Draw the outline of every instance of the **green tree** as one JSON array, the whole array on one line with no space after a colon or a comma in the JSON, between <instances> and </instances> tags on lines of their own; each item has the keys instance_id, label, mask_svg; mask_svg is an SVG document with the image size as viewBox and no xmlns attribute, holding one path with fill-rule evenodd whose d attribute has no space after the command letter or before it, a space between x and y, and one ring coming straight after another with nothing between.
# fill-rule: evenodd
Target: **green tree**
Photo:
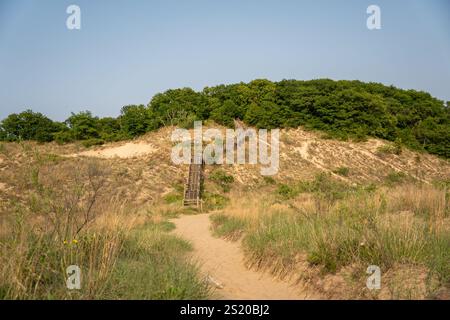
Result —
<instances>
[{"instance_id":1,"label":"green tree","mask_svg":"<svg viewBox=\"0 0 450 320\"><path fill-rule=\"evenodd\" d=\"M36 113L31 110L27 110L18 114L11 114L1 122L2 134L5 140L17 141L18 140L33 140L41 142L48 142L53 140L53 135L58 129L57 125L51 120L40 113Z\"/></svg>"},{"instance_id":2,"label":"green tree","mask_svg":"<svg viewBox=\"0 0 450 320\"><path fill-rule=\"evenodd\" d=\"M163 93L157 94L154 96L148 106L152 115L155 119L157 126L177 125L185 122L186 119L199 120L204 120L209 118L210 111L210 106L207 99L204 95L189 88L185 88L181 89L169 90Z\"/></svg>"},{"instance_id":3,"label":"green tree","mask_svg":"<svg viewBox=\"0 0 450 320\"><path fill-rule=\"evenodd\" d=\"M234 127L234 120L240 118L241 112L240 108L231 100L226 100L223 104L219 105L220 103L218 100L216 103L217 107L212 110L211 114L211 118L218 123L228 127Z\"/></svg>"},{"instance_id":4,"label":"green tree","mask_svg":"<svg viewBox=\"0 0 450 320\"><path fill-rule=\"evenodd\" d=\"M74 139L79 140L96 139L100 138L100 126L98 117L94 117L90 111L83 111L78 113L71 113L71 116L65 121L69 128Z\"/></svg>"},{"instance_id":5,"label":"green tree","mask_svg":"<svg viewBox=\"0 0 450 320\"><path fill-rule=\"evenodd\" d=\"M106 117L102 118L100 118L98 122L100 132L100 136L102 140L109 141L116 141L121 139L125 137L122 133L121 135L121 127L120 122L118 118Z\"/></svg>"},{"instance_id":6,"label":"green tree","mask_svg":"<svg viewBox=\"0 0 450 320\"><path fill-rule=\"evenodd\" d=\"M146 133L151 127L151 120L150 111L143 105L130 105L128 106L124 106L121 111L120 121L120 125L123 132L129 136L134 137Z\"/></svg>"}]
</instances>

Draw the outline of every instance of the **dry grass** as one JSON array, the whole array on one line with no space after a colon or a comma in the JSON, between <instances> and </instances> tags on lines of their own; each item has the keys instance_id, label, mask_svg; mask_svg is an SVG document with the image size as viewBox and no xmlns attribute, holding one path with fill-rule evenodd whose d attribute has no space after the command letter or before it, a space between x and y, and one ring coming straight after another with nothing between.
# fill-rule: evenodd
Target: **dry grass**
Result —
<instances>
[{"instance_id":1,"label":"dry grass","mask_svg":"<svg viewBox=\"0 0 450 320\"><path fill-rule=\"evenodd\" d=\"M409 184L391 188L383 187L377 190L355 189L332 201L323 192L301 193L293 198L281 201L278 197L255 194L232 196L230 204L222 212L211 216L216 234L231 239L237 239L244 234L243 243L250 266L266 269L281 277L302 273L303 279L315 285L316 289L333 298L425 298L450 281L449 257L450 247L448 211L449 207L448 191L427 185ZM384 277L385 290L375 294L365 289L365 269L369 265L377 265L381 267ZM417 269L422 271L415 277L410 277L410 281L402 280L401 274L410 274ZM324 192L336 192L330 188ZM326 274L335 274L331 278Z\"/></svg>"},{"instance_id":2,"label":"dry grass","mask_svg":"<svg viewBox=\"0 0 450 320\"><path fill-rule=\"evenodd\" d=\"M122 181L106 161L91 159L65 158L41 153L31 144L19 145L10 144L8 148L8 169L1 178L9 187L8 193L2 194L6 199L0 210L0 299L72 299L135 298L136 287L130 287L126 284L134 278L142 291L142 298L181 299L189 298L198 299L208 297L208 287L199 280L195 265L186 260L185 254L190 248L188 244L166 233L172 227L167 221L168 213L161 208L138 205L119 190ZM68 290L66 286L66 268L72 265L81 267L82 290ZM140 252L136 257L129 252ZM145 234L146 244L141 246ZM154 269L150 274L146 269ZM144 285L139 284L145 278Z\"/></svg>"}]
</instances>

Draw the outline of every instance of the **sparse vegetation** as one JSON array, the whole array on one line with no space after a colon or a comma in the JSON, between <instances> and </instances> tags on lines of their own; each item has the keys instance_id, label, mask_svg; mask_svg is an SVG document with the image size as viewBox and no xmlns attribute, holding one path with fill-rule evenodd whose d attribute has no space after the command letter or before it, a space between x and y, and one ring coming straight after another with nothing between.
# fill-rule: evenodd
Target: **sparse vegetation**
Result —
<instances>
[{"instance_id":1,"label":"sparse vegetation","mask_svg":"<svg viewBox=\"0 0 450 320\"><path fill-rule=\"evenodd\" d=\"M227 239L234 240L239 239L243 232L245 228L245 222L237 218L218 213L211 215L211 219L214 231L217 236L223 237Z\"/></svg>"},{"instance_id":2,"label":"sparse vegetation","mask_svg":"<svg viewBox=\"0 0 450 320\"><path fill-rule=\"evenodd\" d=\"M201 278L196 264L187 257L190 247L187 242L167 233L175 227L166 219L172 215L159 210L153 211L141 209L127 199L122 199L121 194L113 194L112 169L104 163L88 159L74 159L62 158L50 153L42 153L24 144L23 149L26 161L5 177L18 193L9 197L5 205L0 207L1 214L0 243L0 299L203 299L209 297L210 293L208 286ZM81 290L67 290L66 285L66 268L71 265L78 265L82 273Z\"/></svg>"},{"instance_id":3,"label":"sparse vegetation","mask_svg":"<svg viewBox=\"0 0 450 320\"><path fill-rule=\"evenodd\" d=\"M204 210L210 211L224 208L229 201L229 198L226 197L220 194L214 193L212 193L205 191L203 195L203 199L205 203L204 206Z\"/></svg>"},{"instance_id":4,"label":"sparse vegetation","mask_svg":"<svg viewBox=\"0 0 450 320\"><path fill-rule=\"evenodd\" d=\"M198 267L184 256L192 249L189 243L175 236L164 233L175 227L164 224L150 224L133 231L126 241L117 262L117 266L112 273L106 293L106 297L110 299L158 299L162 300L179 299L205 299L209 297L210 291L208 284L200 279Z\"/></svg>"},{"instance_id":5,"label":"sparse vegetation","mask_svg":"<svg viewBox=\"0 0 450 320\"><path fill-rule=\"evenodd\" d=\"M343 198L347 194L356 191L356 188L351 187L344 183L331 178L329 174L322 173L315 176L314 180L310 181L300 181L291 185L282 184L278 186L277 193L279 195L285 200L290 199L295 197L301 193L313 193L328 200L332 201Z\"/></svg>"},{"instance_id":6,"label":"sparse vegetation","mask_svg":"<svg viewBox=\"0 0 450 320\"><path fill-rule=\"evenodd\" d=\"M26 299L200 299L212 297L197 263L192 259L191 244L173 234L175 225L168 219L214 211L210 217L214 235L228 240L227 245L239 247L229 242L241 240L248 266L258 269L266 269L279 276L299 277L324 297L343 298L402 298L411 299L432 297L449 284L449 185L446 176L448 162L429 155L420 154L420 164L416 154L408 150L395 157L374 156L378 141L368 141L366 146L318 139L316 134L302 130L288 130L292 145L281 151L285 160L277 177L261 177L256 167L207 166L202 209L182 207L184 168L168 165L162 151L133 158L102 158L75 156L84 149L81 143L62 146L55 143L5 142L0 144L0 270L0 297ZM383 276L383 290L370 293L364 289L367 264L380 265ZM81 291L68 291L65 286L65 266L75 264L81 267L84 278ZM172 144L164 142L169 127L143 140L151 138L155 150L168 150ZM289 162L296 154L298 140L308 139L307 158L312 161ZM364 147L357 159L349 157L348 150ZM332 155L320 157L318 153L334 146ZM359 165L365 158L371 160L367 172ZM325 159L341 154L347 153L337 161ZM433 184L421 183L425 179ZM314 167L314 161L322 165Z\"/></svg>"},{"instance_id":7,"label":"sparse vegetation","mask_svg":"<svg viewBox=\"0 0 450 320\"><path fill-rule=\"evenodd\" d=\"M428 279L426 293L415 287L409 293L398 287L400 283L385 283L393 290L390 297L401 298L414 298L428 296L441 287L447 285L450 278L449 260L450 246L448 219L450 212L449 200L447 191L433 187L414 184L398 187L385 188L375 191L371 188L349 189L345 194L345 198L327 196L326 193L334 193L334 188L322 189L325 184L320 184L322 177L312 182L299 184L307 187L308 193L292 195L292 189L285 186L280 190L285 190L289 200L282 204L277 204L277 196L269 199L254 194L246 198L257 198L246 205L242 202L229 204L220 214L216 214L211 217L216 234L229 238L235 234L244 234L243 243L250 265L259 268L267 269L279 276L292 275L302 265L302 261L307 262L310 268L318 267L322 274L343 272L351 267L353 278L364 279L365 269L369 265L377 265L381 267L383 274L399 268L408 272L411 265L419 266L425 270ZM369 293L363 290L352 294L369 297ZM354 284L349 284L353 291Z\"/></svg>"},{"instance_id":8,"label":"sparse vegetation","mask_svg":"<svg viewBox=\"0 0 450 320\"><path fill-rule=\"evenodd\" d=\"M87 148L94 146L102 145L106 142L104 140L96 138L90 138L92 139L84 140L82 143L83 146Z\"/></svg>"},{"instance_id":9,"label":"sparse vegetation","mask_svg":"<svg viewBox=\"0 0 450 320\"><path fill-rule=\"evenodd\" d=\"M407 178L407 176L405 173L401 172L390 172L386 177L386 182L388 185L392 185L397 184L404 182Z\"/></svg>"},{"instance_id":10,"label":"sparse vegetation","mask_svg":"<svg viewBox=\"0 0 450 320\"><path fill-rule=\"evenodd\" d=\"M402 151L402 147L400 143L397 142L393 144L388 144L381 146L377 149L377 153L380 155L389 154L400 155Z\"/></svg>"},{"instance_id":11,"label":"sparse vegetation","mask_svg":"<svg viewBox=\"0 0 450 320\"><path fill-rule=\"evenodd\" d=\"M234 180L233 176L226 174L226 172L222 170L214 170L209 176L210 180L215 182L216 183L222 188L224 192L229 192L231 189L231 185L234 181Z\"/></svg>"},{"instance_id":12,"label":"sparse vegetation","mask_svg":"<svg viewBox=\"0 0 450 320\"><path fill-rule=\"evenodd\" d=\"M183 196L181 194L177 193L171 193L164 196L164 200L169 204L174 203L181 203L183 199Z\"/></svg>"},{"instance_id":13,"label":"sparse vegetation","mask_svg":"<svg viewBox=\"0 0 450 320\"><path fill-rule=\"evenodd\" d=\"M340 167L336 169L333 172L337 174L345 177L349 176L350 170L348 167Z\"/></svg>"}]
</instances>

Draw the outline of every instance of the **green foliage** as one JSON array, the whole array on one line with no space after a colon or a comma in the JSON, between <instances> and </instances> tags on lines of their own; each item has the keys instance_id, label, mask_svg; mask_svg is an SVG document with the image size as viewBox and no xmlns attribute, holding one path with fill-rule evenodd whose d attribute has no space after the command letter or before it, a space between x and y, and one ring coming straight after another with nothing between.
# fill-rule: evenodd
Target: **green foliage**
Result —
<instances>
[{"instance_id":1,"label":"green foliage","mask_svg":"<svg viewBox=\"0 0 450 320\"><path fill-rule=\"evenodd\" d=\"M100 133L100 138L104 140L105 141L118 141L126 138L127 137L121 130L120 122L118 118L106 117L104 118L100 118L98 121L98 125Z\"/></svg>"},{"instance_id":2,"label":"green foliage","mask_svg":"<svg viewBox=\"0 0 450 320\"><path fill-rule=\"evenodd\" d=\"M201 120L207 119L209 116L208 101L205 96L189 88L185 88L181 89L169 90L163 93L156 94L152 99L148 106L148 107L154 118L154 127L173 125L178 125L183 122L189 117Z\"/></svg>"},{"instance_id":3,"label":"green foliage","mask_svg":"<svg viewBox=\"0 0 450 320\"><path fill-rule=\"evenodd\" d=\"M400 155L402 151L402 147L400 143L397 142L393 144L388 144L381 146L377 149L377 153L381 155L384 154L391 154Z\"/></svg>"},{"instance_id":4,"label":"green foliage","mask_svg":"<svg viewBox=\"0 0 450 320\"><path fill-rule=\"evenodd\" d=\"M271 185L276 184L276 182L274 178L270 176L263 176L263 180L266 184Z\"/></svg>"},{"instance_id":5,"label":"green foliage","mask_svg":"<svg viewBox=\"0 0 450 320\"><path fill-rule=\"evenodd\" d=\"M241 111L238 106L231 100L225 100L222 105L218 102L219 106L215 107L211 113L211 119L218 123L228 127L234 127L234 120L240 117L239 116Z\"/></svg>"},{"instance_id":6,"label":"green foliage","mask_svg":"<svg viewBox=\"0 0 450 320\"><path fill-rule=\"evenodd\" d=\"M176 203L181 203L183 199L183 196L179 193L170 193L164 196L164 198L165 202L169 204Z\"/></svg>"},{"instance_id":7,"label":"green foliage","mask_svg":"<svg viewBox=\"0 0 450 320\"><path fill-rule=\"evenodd\" d=\"M120 126L123 132L129 136L134 137L146 133L151 127L151 118L149 110L143 105L130 105L122 108L121 112L120 121Z\"/></svg>"},{"instance_id":8,"label":"green foliage","mask_svg":"<svg viewBox=\"0 0 450 320\"><path fill-rule=\"evenodd\" d=\"M359 264L365 267L370 264L375 264L386 270L398 264L427 265L430 269L430 274L436 275L443 285L448 283L450 276L448 263L450 238L447 232L437 232L423 219L407 226L399 220L386 225L386 219L393 213L388 213L383 202L373 202L372 194L366 193L355 194L351 201L338 202L336 206L326 208L325 215L314 212L297 215L285 212L266 214L255 225L245 221L232 223L236 225L241 225L244 230L238 230L244 233L243 244L249 261L261 268L269 268L274 274L284 274L296 268L298 253L306 253L308 262L313 265L321 266L325 273L334 273L344 266ZM213 225L216 233L227 236L229 230L219 229L229 221L219 215ZM322 201L319 197L315 201Z\"/></svg>"},{"instance_id":9,"label":"green foliage","mask_svg":"<svg viewBox=\"0 0 450 320\"><path fill-rule=\"evenodd\" d=\"M349 175L350 171L351 170L347 167L340 167L333 171L333 172L339 175L346 177Z\"/></svg>"},{"instance_id":10,"label":"green foliage","mask_svg":"<svg viewBox=\"0 0 450 320\"><path fill-rule=\"evenodd\" d=\"M102 145L106 142L103 139L93 138L92 139L84 140L82 143L83 146L87 148L94 146Z\"/></svg>"},{"instance_id":11,"label":"green foliage","mask_svg":"<svg viewBox=\"0 0 450 320\"><path fill-rule=\"evenodd\" d=\"M225 238L234 241L239 239L243 233L245 229L245 221L238 218L228 216L224 214L220 213L216 213L212 215L211 214L210 218L214 232L216 236Z\"/></svg>"},{"instance_id":12,"label":"green foliage","mask_svg":"<svg viewBox=\"0 0 450 320\"><path fill-rule=\"evenodd\" d=\"M226 192L230 191L231 187L231 185L234 181L234 177L230 175L228 175L225 171L221 170L215 170L210 174L209 178L210 180L215 182L222 187L223 191Z\"/></svg>"},{"instance_id":13,"label":"green foliage","mask_svg":"<svg viewBox=\"0 0 450 320\"><path fill-rule=\"evenodd\" d=\"M104 294L107 298L114 299L163 299L167 300L178 299L207 299L211 293L207 283L202 281L198 266L188 261L186 256L192 248L190 244L184 240L166 233L175 227L170 222L164 221L163 223L155 224L149 223L135 233L125 241L123 249Z\"/></svg>"},{"instance_id":14,"label":"green foliage","mask_svg":"<svg viewBox=\"0 0 450 320\"><path fill-rule=\"evenodd\" d=\"M74 114L66 121L71 133L65 133L66 128L60 127L54 128L51 121L43 116L28 111L22 116L12 115L3 121L0 127L0 140L30 140L51 141L54 133L56 141L63 142L96 138L112 141L136 136L163 126L174 125L190 129L194 121L211 119L218 123L233 128L235 119L239 119L253 126L267 129L303 126L307 129L315 129L323 131L329 138L348 139L363 141L369 136L381 138L395 142L395 147L402 145L418 150L422 150L448 158L450 157L450 108L441 101L424 92L412 90L404 90L377 83L367 83L355 81L321 79L308 81L286 80L275 82L262 79L244 83L206 87L201 93L188 88L176 89L156 94L147 106L126 106L118 119L109 118L99 119L88 112ZM23 126L24 122L32 125Z\"/></svg>"},{"instance_id":15,"label":"green foliage","mask_svg":"<svg viewBox=\"0 0 450 320\"><path fill-rule=\"evenodd\" d=\"M401 172L390 172L386 177L386 182L388 185L392 185L397 184L404 182L407 177L407 176L405 173Z\"/></svg>"},{"instance_id":16,"label":"green foliage","mask_svg":"<svg viewBox=\"0 0 450 320\"><path fill-rule=\"evenodd\" d=\"M283 184L279 185L276 193L284 199L287 200L295 197L301 193L312 193L324 199L332 202L336 200L344 198L347 195L354 191L352 187L349 186L345 183L332 178L329 174L323 173L316 175L312 181L300 181L291 185Z\"/></svg>"},{"instance_id":17,"label":"green foliage","mask_svg":"<svg viewBox=\"0 0 450 320\"><path fill-rule=\"evenodd\" d=\"M203 205L204 210L210 211L214 210L223 209L229 202L229 198L226 197L222 195L216 193L212 193L205 191L203 197L204 203L204 207Z\"/></svg>"},{"instance_id":18,"label":"green foliage","mask_svg":"<svg viewBox=\"0 0 450 320\"><path fill-rule=\"evenodd\" d=\"M295 197L299 192L292 187L288 185L284 184L282 184L278 186L277 193L279 195L283 198L285 199L289 199Z\"/></svg>"},{"instance_id":19,"label":"green foliage","mask_svg":"<svg viewBox=\"0 0 450 320\"><path fill-rule=\"evenodd\" d=\"M58 129L58 125L51 120L40 113L35 113L29 109L19 114L12 114L2 121L0 127L0 139L3 140L15 141L24 140L33 140L41 142L53 141L53 135Z\"/></svg>"},{"instance_id":20,"label":"green foliage","mask_svg":"<svg viewBox=\"0 0 450 320\"><path fill-rule=\"evenodd\" d=\"M100 132L98 122L99 121L98 117L94 117L90 111L84 111L76 114L72 113L70 117L65 121L70 129L73 136L75 140L85 140L95 138L100 138Z\"/></svg>"}]
</instances>

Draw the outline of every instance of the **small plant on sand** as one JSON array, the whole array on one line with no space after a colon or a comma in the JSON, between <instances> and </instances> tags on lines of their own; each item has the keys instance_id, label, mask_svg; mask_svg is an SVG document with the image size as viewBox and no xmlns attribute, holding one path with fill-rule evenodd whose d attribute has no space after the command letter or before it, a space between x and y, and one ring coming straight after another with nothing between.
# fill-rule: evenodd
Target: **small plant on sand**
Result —
<instances>
[{"instance_id":1,"label":"small plant on sand","mask_svg":"<svg viewBox=\"0 0 450 320\"><path fill-rule=\"evenodd\" d=\"M350 169L347 167L340 167L338 168L333 171L334 173L339 175L341 176L348 177L350 172Z\"/></svg>"},{"instance_id":2,"label":"small plant on sand","mask_svg":"<svg viewBox=\"0 0 450 320\"><path fill-rule=\"evenodd\" d=\"M225 192L229 192L231 189L231 185L234 181L234 177L230 175L228 175L225 171L221 170L215 170L210 174L209 179L213 181L219 185L223 190Z\"/></svg>"},{"instance_id":3,"label":"small plant on sand","mask_svg":"<svg viewBox=\"0 0 450 320\"><path fill-rule=\"evenodd\" d=\"M239 239L242 235L245 228L245 221L237 218L228 216L220 213L217 213L210 216L210 219L212 223L215 235L234 241Z\"/></svg>"}]
</instances>

